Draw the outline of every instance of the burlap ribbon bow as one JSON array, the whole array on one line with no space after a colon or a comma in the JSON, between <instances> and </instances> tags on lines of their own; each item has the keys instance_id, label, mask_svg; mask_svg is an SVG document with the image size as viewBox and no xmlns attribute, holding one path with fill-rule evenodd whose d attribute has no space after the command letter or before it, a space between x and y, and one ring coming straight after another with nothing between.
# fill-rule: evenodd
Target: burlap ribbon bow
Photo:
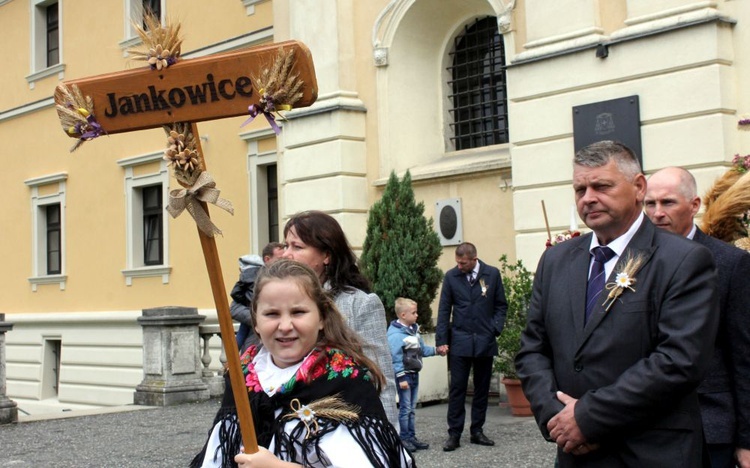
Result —
<instances>
[{"instance_id":1,"label":"burlap ribbon bow","mask_svg":"<svg viewBox=\"0 0 750 468\"><path fill-rule=\"evenodd\" d=\"M222 232L211 220L206 211L201 205L200 202L210 203L232 214L234 211L231 201L219 197L221 191L215 188L216 184L208 172L202 172L196 182L188 189L178 189L170 191L169 198L169 204L166 209L173 218L178 217L185 209L189 212L196 222L199 229L209 237L214 237L215 234L222 234Z\"/></svg>"}]
</instances>

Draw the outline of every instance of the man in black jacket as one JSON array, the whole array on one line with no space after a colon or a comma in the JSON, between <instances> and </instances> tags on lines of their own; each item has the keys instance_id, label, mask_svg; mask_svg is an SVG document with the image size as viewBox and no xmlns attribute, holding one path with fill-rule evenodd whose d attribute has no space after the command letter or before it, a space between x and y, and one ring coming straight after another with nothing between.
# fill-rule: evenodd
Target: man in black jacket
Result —
<instances>
[{"instance_id":1,"label":"man in black jacket","mask_svg":"<svg viewBox=\"0 0 750 468\"><path fill-rule=\"evenodd\" d=\"M736 459L741 468L750 468L750 254L731 245L703 233L694 223L693 219L701 205L694 176L682 168L670 167L654 173L649 179L644 205L647 216L659 227L702 244L712 252L717 266L721 317L712 360L706 377L697 389L705 437L708 447L712 468L734 468Z\"/></svg>"},{"instance_id":2,"label":"man in black jacket","mask_svg":"<svg viewBox=\"0 0 750 468\"><path fill-rule=\"evenodd\" d=\"M502 331L507 311L507 304L499 270L478 260L476 246L467 242L457 246L455 257L457 266L447 272L444 278L439 305L436 338L437 352L443 355L447 352L449 356L450 378L449 403L447 418L449 436L443 446L443 451L452 451L459 447L465 420L465 402L469 375L473 367L474 393L471 412L470 443L491 446L495 443L483 434L483 428L487 407L493 360L498 353L496 338Z\"/></svg>"},{"instance_id":3,"label":"man in black jacket","mask_svg":"<svg viewBox=\"0 0 750 468\"><path fill-rule=\"evenodd\" d=\"M545 250L537 267L526 327L521 337L521 348L514 363L543 436L557 443L559 467L630 467L695 468L702 466L702 430L696 388L707 371L719 320L715 264L707 248L655 227L642 213L647 181L632 150L617 142L601 141L578 151L574 157L573 186L578 213L592 231Z\"/></svg>"},{"instance_id":4,"label":"man in black jacket","mask_svg":"<svg viewBox=\"0 0 750 468\"><path fill-rule=\"evenodd\" d=\"M259 344L259 339L254 332L250 308L253 296L254 282L260 268L281 258L284 251L282 243L273 242L266 245L262 252L262 259L256 255L245 255L239 258L240 272L240 277L230 293L232 300L230 307L230 312L234 320L240 322L240 327L236 336L238 347L241 354L252 344Z\"/></svg>"}]
</instances>

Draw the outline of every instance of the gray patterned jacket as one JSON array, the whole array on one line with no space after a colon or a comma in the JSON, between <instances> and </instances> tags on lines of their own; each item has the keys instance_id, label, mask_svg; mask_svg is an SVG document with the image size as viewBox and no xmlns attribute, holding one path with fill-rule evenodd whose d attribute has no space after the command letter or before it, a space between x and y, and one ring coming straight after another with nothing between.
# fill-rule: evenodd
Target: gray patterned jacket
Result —
<instances>
[{"instance_id":1,"label":"gray patterned jacket","mask_svg":"<svg viewBox=\"0 0 750 468\"><path fill-rule=\"evenodd\" d=\"M335 296L334 301L339 310L345 318L349 327L353 329L367 345L364 350L365 355L377 363L386 379L386 386L379 395L389 421L397 430L399 429L398 414L396 407L396 393L392 360L386 334L387 330L387 323L384 307L378 296L373 293L369 294L357 289L340 292Z\"/></svg>"}]
</instances>

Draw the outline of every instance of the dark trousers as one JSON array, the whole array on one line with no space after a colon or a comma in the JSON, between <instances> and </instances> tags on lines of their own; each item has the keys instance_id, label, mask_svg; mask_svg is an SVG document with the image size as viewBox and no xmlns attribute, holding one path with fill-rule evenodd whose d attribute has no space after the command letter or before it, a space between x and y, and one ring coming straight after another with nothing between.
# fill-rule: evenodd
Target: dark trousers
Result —
<instances>
[{"instance_id":1,"label":"dark trousers","mask_svg":"<svg viewBox=\"0 0 750 468\"><path fill-rule=\"evenodd\" d=\"M473 374L474 394L472 404L470 434L481 432L485 422L489 390L491 380L493 357L462 357L449 354L450 379L449 401L447 419L449 435L460 437L464 428L465 418L465 402L469 376L473 366Z\"/></svg>"}]
</instances>

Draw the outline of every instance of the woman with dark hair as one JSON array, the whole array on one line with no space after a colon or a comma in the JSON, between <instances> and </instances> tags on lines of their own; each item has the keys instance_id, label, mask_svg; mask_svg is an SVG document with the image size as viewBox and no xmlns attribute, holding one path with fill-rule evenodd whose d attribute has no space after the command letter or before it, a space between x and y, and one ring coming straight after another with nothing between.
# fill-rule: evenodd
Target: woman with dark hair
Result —
<instances>
[{"instance_id":1,"label":"woman with dark hair","mask_svg":"<svg viewBox=\"0 0 750 468\"><path fill-rule=\"evenodd\" d=\"M285 246L284 258L295 260L308 266L317 274L321 282L333 297L335 304L346 320L347 324L355 331L366 345L364 351L369 358L376 362L386 379L386 384L380 396L389 421L395 428L399 428L396 404L395 376L386 334L387 328L384 306L376 294L371 293L369 281L363 276L358 267L356 258L339 223L331 216L320 211L305 211L291 217L284 228Z\"/></svg>"}]
</instances>

